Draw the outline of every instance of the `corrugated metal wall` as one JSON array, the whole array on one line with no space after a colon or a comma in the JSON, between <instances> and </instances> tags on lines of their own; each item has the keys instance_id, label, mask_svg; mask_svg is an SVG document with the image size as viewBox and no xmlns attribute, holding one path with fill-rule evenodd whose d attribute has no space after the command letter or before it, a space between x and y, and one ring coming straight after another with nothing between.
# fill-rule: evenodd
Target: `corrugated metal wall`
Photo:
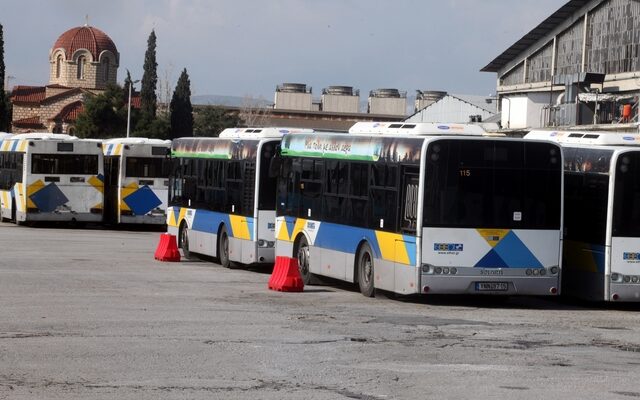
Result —
<instances>
[{"instance_id":1,"label":"corrugated metal wall","mask_svg":"<svg viewBox=\"0 0 640 400\"><path fill-rule=\"evenodd\" d=\"M640 43L640 2L636 0L608 0L589 13L588 19L586 71L610 74L626 72L639 71L640 67L639 47Z\"/></svg>"},{"instance_id":2,"label":"corrugated metal wall","mask_svg":"<svg viewBox=\"0 0 640 400\"><path fill-rule=\"evenodd\" d=\"M507 73L501 77L501 84L505 86L520 84L524 82L524 63L520 63L520 64Z\"/></svg>"},{"instance_id":3,"label":"corrugated metal wall","mask_svg":"<svg viewBox=\"0 0 640 400\"><path fill-rule=\"evenodd\" d=\"M584 19L581 19L569 28L557 36L556 68L555 75L572 74L581 72L582 58L582 49L584 30Z\"/></svg>"},{"instance_id":4,"label":"corrugated metal wall","mask_svg":"<svg viewBox=\"0 0 640 400\"><path fill-rule=\"evenodd\" d=\"M543 82L550 81L552 73L551 69L552 65L553 47L553 42L550 42L529 58L527 65L527 82L531 83L538 82Z\"/></svg>"}]
</instances>

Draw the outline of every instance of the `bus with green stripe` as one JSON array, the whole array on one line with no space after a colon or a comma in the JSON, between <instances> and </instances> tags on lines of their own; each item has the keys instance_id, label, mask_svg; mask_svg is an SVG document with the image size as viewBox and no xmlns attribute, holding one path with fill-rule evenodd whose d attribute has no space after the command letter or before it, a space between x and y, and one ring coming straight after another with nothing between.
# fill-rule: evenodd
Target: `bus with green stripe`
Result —
<instances>
[{"instance_id":1,"label":"bus with green stripe","mask_svg":"<svg viewBox=\"0 0 640 400\"><path fill-rule=\"evenodd\" d=\"M28 133L13 135L0 140L0 214L3 220L9 220L18 223L49 221L62 222L101 222L103 217L103 196L104 186L102 150L100 141L80 139L76 137L63 134L45 133Z\"/></svg>"},{"instance_id":2,"label":"bus with green stripe","mask_svg":"<svg viewBox=\"0 0 640 400\"><path fill-rule=\"evenodd\" d=\"M275 193L277 174L273 172L272 162L283 135L291 133L313 132L307 129L269 128L231 128L225 130L216 138L200 137L179 138L172 141L171 154L173 164L170 180L167 219L168 232L177 236L179 246L186 258L195 253L217 258L222 266L230 267L236 264L270 264L274 262L275 224Z\"/></svg>"},{"instance_id":3,"label":"bus with green stripe","mask_svg":"<svg viewBox=\"0 0 640 400\"><path fill-rule=\"evenodd\" d=\"M372 296L377 289L403 294L558 295L560 288L562 225L562 153L559 145L548 141L526 141L522 139L492 136L476 125L452 124L361 122L354 125L347 134L317 133L294 133L283 136L279 159L280 169L276 206L276 255L297 258L303 280L309 285L322 276L357 283L364 296Z\"/></svg>"},{"instance_id":4,"label":"bus with green stripe","mask_svg":"<svg viewBox=\"0 0 640 400\"><path fill-rule=\"evenodd\" d=\"M560 144L564 152L565 195L565 232L563 244L563 293L591 301L640 302L640 134L633 132L561 131L540 131L528 132L525 139L551 140Z\"/></svg>"}]
</instances>

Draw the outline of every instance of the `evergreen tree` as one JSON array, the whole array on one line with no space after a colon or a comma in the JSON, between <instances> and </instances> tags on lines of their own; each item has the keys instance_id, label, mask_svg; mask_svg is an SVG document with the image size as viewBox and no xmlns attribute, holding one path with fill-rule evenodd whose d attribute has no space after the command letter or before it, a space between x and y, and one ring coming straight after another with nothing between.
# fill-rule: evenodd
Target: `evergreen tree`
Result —
<instances>
[{"instance_id":1,"label":"evergreen tree","mask_svg":"<svg viewBox=\"0 0 640 400\"><path fill-rule=\"evenodd\" d=\"M191 94L189 77L186 68L184 68L179 78L170 103L170 131L171 139L179 137L189 136L193 136L193 127L194 123L193 116L193 108L190 100Z\"/></svg>"},{"instance_id":2,"label":"evergreen tree","mask_svg":"<svg viewBox=\"0 0 640 400\"><path fill-rule=\"evenodd\" d=\"M125 97L128 101L129 92L129 88L131 84L131 91L132 97L135 92L135 88L133 87L133 83L131 77L130 72L127 68L127 73L123 86L123 92Z\"/></svg>"},{"instance_id":3,"label":"evergreen tree","mask_svg":"<svg viewBox=\"0 0 640 400\"><path fill-rule=\"evenodd\" d=\"M116 85L109 85L104 93L86 98L84 104L84 111L78 117L75 125L76 129L76 135L85 138L101 138L120 137L125 136L126 129L127 109L127 100L123 94L123 88ZM132 109L132 123L134 114Z\"/></svg>"},{"instance_id":4,"label":"evergreen tree","mask_svg":"<svg viewBox=\"0 0 640 400\"><path fill-rule=\"evenodd\" d=\"M148 39L148 46L145 55L145 59L143 68L144 70L141 82L141 117L146 123L150 123L156 118L157 102L156 88L158 79L157 74L156 49L156 37L155 32L153 29Z\"/></svg>"},{"instance_id":5,"label":"evergreen tree","mask_svg":"<svg viewBox=\"0 0 640 400\"><path fill-rule=\"evenodd\" d=\"M0 131L5 132L9 131L10 125L10 119L11 117L9 107L9 101L6 93L4 89L5 79L4 47L3 32L3 27L0 23L0 84L2 85L2 89L0 91Z\"/></svg>"},{"instance_id":6,"label":"evergreen tree","mask_svg":"<svg viewBox=\"0 0 640 400\"><path fill-rule=\"evenodd\" d=\"M232 113L219 107L212 106L208 106L200 109L196 112L194 120L194 136L212 137L216 137L226 128L237 127L241 125L242 121L236 113Z\"/></svg>"}]
</instances>

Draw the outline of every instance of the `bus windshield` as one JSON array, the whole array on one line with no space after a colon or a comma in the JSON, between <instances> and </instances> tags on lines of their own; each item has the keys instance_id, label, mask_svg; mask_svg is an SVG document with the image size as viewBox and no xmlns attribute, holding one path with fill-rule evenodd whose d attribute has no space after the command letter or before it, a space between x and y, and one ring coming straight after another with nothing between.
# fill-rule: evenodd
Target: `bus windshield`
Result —
<instances>
[{"instance_id":1,"label":"bus windshield","mask_svg":"<svg viewBox=\"0 0 640 400\"><path fill-rule=\"evenodd\" d=\"M34 174L52 174L59 175L66 174L89 175L98 175L98 155L66 154L33 154L31 159L32 163L32 168L31 172Z\"/></svg>"},{"instance_id":2,"label":"bus windshield","mask_svg":"<svg viewBox=\"0 0 640 400\"><path fill-rule=\"evenodd\" d=\"M613 226L612 235L620 237L640 237L640 152L633 151L620 155L616 164L613 216Z\"/></svg>"},{"instance_id":3,"label":"bus windshield","mask_svg":"<svg viewBox=\"0 0 640 400\"><path fill-rule=\"evenodd\" d=\"M427 154L424 211L424 226L430 227L528 229L559 229L561 221L561 185L562 173L561 156L557 146L549 143L506 141L464 140L442 139L430 143Z\"/></svg>"}]
</instances>

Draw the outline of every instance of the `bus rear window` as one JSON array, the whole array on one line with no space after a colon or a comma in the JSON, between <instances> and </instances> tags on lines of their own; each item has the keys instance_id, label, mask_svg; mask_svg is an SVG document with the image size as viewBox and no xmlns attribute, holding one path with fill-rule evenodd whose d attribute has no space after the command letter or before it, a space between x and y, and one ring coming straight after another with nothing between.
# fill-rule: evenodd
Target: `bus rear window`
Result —
<instances>
[{"instance_id":1,"label":"bus rear window","mask_svg":"<svg viewBox=\"0 0 640 400\"><path fill-rule=\"evenodd\" d=\"M562 167L559 149L556 145L530 142L469 140L441 140L430 144L428 152L424 213L424 225L432 227L488 228L553 229L558 229L560 224Z\"/></svg>"},{"instance_id":2,"label":"bus rear window","mask_svg":"<svg viewBox=\"0 0 640 400\"><path fill-rule=\"evenodd\" d=\"M65 174L82 175L98 175L98 155L62 154L33 154L31 159L32 163L31 172L34 174L44 174L61 175Z\"/></svg>"},{"instance_id":3,"label":"bus rear window","mask_svg":"<svg viewBox=\"0 0 640 400\"><path fill-rule=\"evenodd\" d=\"M126 168L125 173L126 177L149 178L165 178L169 176L170 166L169 160L165 158L153 157L128 157L126 160Z\"/></svg>"}]
</instances>

